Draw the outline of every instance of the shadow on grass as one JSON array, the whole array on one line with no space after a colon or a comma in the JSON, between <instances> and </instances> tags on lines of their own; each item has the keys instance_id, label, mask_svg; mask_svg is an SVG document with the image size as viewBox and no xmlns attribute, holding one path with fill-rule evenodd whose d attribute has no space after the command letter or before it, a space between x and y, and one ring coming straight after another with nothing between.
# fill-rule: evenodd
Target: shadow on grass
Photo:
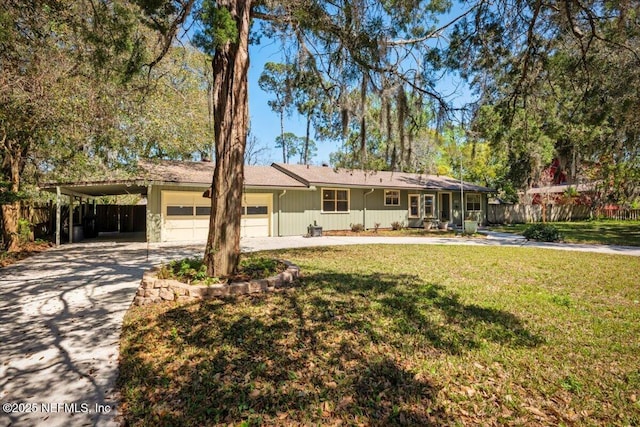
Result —
<instances>
[{"instance_id":1,"label":"shadow on grass","mask_svg":"<svg viewBox=\"0 0 640 427\"><path fill-rule=\"evenodd\" d=\"M377 317L383 316L388 319L392 335L403 339L408 334L426 346L451 354L459 354L467 350L481 347L486 342L493 342L514 347L532 347L543 343L543 339L527 330L521 319L511 313L501 310L461 302L459 296L438 284L424 282L417 275L380 274L358 275L328 272L304 278L305 282L311 281L324 284L326 290L331 290L343 295L355 295L362 300L363 304L346 304L329 300L324 292L314 297L313 303L317 308L324 309L332 304L338 309L361 314L360 318L366 317L366 313L372 311L370 304L378 304ZM355 329L363 326L352 323L344 327Z\"/></svg>"},{"instance_id":2,"label":"shadow on grass","mask_svg":"<svg viewBox=\"0 0 640 427\"><path fill-rule=\"evenodd\" d=\"M490 342L519 347L537 346L543 340L528 331L518 317L506 312L464 303L441 286L422 282L416 275L354 275L330 272L310 275L301 280L298 288L272 295L170 307L156 316L140 313L140 317L125 324L122 347L120 388L123 396L125 417L130 425L156 423L164 425L202 425L224 423L252 425L324 424L411 425L440 425L454 422L437 399L439 389L432 379L418 368L420 363L447 354L460 354Z\"/></svg>"}]
</instances>

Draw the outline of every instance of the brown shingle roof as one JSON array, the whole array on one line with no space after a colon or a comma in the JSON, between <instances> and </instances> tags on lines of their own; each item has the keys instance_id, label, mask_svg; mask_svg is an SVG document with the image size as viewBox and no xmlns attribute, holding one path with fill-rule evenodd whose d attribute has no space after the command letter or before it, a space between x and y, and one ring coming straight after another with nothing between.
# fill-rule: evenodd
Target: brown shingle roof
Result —
<instances>
[{"instance_id":1,"label":"brown shingle roof","mask_svg":"<svg viewBox=\"0 0 640 427\"><path fill-rule=\"evenodd\" d=\"M453 191L460 190L460 181L450 177L385 171L373 171L338 169L326 167L285 164L274 164L272 166L294 177L298 178L308 185L332 185L350 187L393 188L424 190L442 190ZM464 182L464 191L483 192L492 192L488 188Z\"/></svg>"},{"instance_id":2,"label":"brown shingle roof","mask_svg":"<svg viewBox=\"0 0 640 427\"><path fill-rule=\"evenodd\" d=\"M140 179L151 181L200 184L211 185L214 169L214 164L210 162L201 162L158 160L142 160L139 162L140 174ZM245 179L245 186L250 187L299 188L306 188L304 184L288 175L270 166L250 166L246 165L244 169Z\"/></svg>"}]
</instances>

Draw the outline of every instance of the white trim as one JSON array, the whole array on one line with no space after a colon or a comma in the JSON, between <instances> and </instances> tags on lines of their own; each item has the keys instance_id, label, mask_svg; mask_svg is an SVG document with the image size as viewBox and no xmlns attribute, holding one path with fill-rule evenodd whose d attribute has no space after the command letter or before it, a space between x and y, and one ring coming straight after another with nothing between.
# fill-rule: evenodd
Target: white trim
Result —
<instances>
[{"instance_id":1,"label":"white trim","mask_svg":"<svg viewBox=\"0 0 640 427\"><path fill-rule=\"evenodd\" d=\"M322 214L341 214L350 213L350 188L328 187L321 187L320 192L320 209ZM323 192L326 190L335 191L335 199L333 199L336 203L336 210L337 208L337 191L347 191L347 211L337 211L339 210L331 211L324 211L324 203Z\"/></svg>"},{"instance_id":2,"label":"white trim","mask_svg":"<svg viewBox=\"0 0 640 427\"><path fill-rule=\"evenodd\" d=\"M425 201L424 204L424 216L429 218L433 218L437 217L437 208L436 201L437 199L436 194L424 194ZM430 215L427 214L426 209L427 207L426 198L431 198L432 201L431 206L432 211Z\"/></svg>"},{"instance_id":3,"label":"white trim","mask_svg":"<svg viewBox=\"0 0 640 427\"><path fill-rule=\"evenodd\" d=\"M384 196L384 206L386 206L399 207L401 204L400 200L401 196L401 190L395 189L385 189L383 194ZM397 203L395 204L388 204L387 201L387 193L392 193L390 192L397 193Z\"/></svg>"},{"instance_id":4,"label":"white trim","mask_svg":"<svg viewBox=\"0 0 640 427\"><path fill-rule=\"evenodd\" d=\"M408 194L408 218L412 219L419 218L421 217L420 213L421 207L421 198L419 193L412 193ZM414 197L418 199L417 214L412 216L411 211L411 198Z\"/></svg>"},{"instance_id":5,"label":"white trim","mask_svg":"<svg viewBox=\"0 0 640 427\"><path fill-rule=\"evenodd\" d=\"M464 205L466 213L471 212L482 212L482 197L480 193L466 193L465 196L465 205ZM480 209L477 210L468 208L469 198L470 196L477 197L479 202Z\"/></svg>"}]
</instances>

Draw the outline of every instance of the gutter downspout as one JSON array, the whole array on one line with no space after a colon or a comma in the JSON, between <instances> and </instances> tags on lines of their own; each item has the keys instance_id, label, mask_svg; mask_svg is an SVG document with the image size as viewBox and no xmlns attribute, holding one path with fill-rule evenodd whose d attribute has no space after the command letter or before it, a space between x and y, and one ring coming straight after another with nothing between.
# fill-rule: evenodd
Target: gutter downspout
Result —
<instances>
[{"instance_id":1,"label":"gutter downspout","mask_svg":"<svg viewBox=\"0 0 640 427\"><path fill-rule=\"evenodd\" d=\"M367 202L367 196L373 193L374 191L373 187L369 192L364 193L364 200L363 219L363 225L366 231L367 228L366 225L366 217L367 205L366 200Z\"/></svg>"},{"instance_id":2,"label":"gutter downspout","mask_svg":"<svg viewBox=\"0 0 640 427\"><path fill-rule=\"evenodd\" d=\"M286 195L287 191L285 188L278 196L278 220L277 224L278 228L278 237L282 237L281 230L281 215L282 211L281 206L281 200L284 195Z\"/></svg>"}]
</instances>

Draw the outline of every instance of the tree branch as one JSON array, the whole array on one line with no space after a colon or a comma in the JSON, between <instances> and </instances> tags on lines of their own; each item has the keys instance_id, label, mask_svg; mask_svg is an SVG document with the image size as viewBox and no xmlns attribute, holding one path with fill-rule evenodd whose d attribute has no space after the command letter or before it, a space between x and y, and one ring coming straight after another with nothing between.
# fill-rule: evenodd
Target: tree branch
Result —
<instances>
[{"instance_id":1,"label":"tree branch","mask_svg":"<svg viewBox=\"0 0 640 427\"><path fill-rule=\"evenodd\" d=\"M163 42L161 51L159 54L151 63L147 64L149 71L165 57L170 48L173 41L176 36L179 29L189 16L196 0L187 0L180 3L182 4L177 14L176 18L172 21L166 34L163 34Z\"/></svg>"},{"instance_id":2,"label":"tree branch","mask_svg":"<svg viewBox=\"0 0 640 427\"><path fill-rule=\"evenodd\" d=\"M442 32L479 8L484 1L480 1L472 7L462 14L459 15L447 23L438 28L426 35L422 37L415 38L409 39L403 39L391 41L385 41L386 45L391 46L401 46L415 44L423 42L430 39L440 37Z\"/></svg>"}]
</instances>

